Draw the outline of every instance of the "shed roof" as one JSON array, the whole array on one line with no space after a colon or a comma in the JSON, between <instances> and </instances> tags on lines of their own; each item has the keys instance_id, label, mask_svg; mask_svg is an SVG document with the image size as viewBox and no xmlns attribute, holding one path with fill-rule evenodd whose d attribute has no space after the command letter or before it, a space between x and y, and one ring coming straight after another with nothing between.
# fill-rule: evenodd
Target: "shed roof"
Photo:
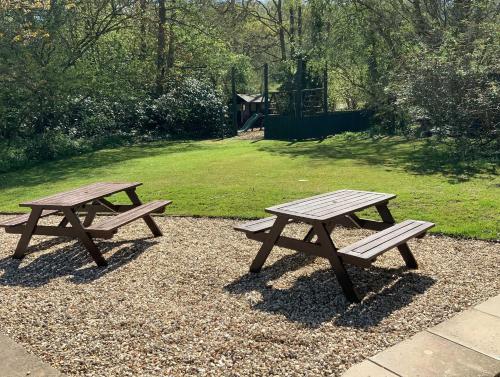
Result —
<instances>
[{"instance_id":1,"label":"shed roof","mask_svg":"<svg viewBox=\"0 0 500 377\"><path fill-rule=\"evenodd\" d=\"M241 94L237 93L237 96L242 100L247 103L263 103L264 101L264 99L263 95L259 94Z\"/></svg>"}]
</instances>

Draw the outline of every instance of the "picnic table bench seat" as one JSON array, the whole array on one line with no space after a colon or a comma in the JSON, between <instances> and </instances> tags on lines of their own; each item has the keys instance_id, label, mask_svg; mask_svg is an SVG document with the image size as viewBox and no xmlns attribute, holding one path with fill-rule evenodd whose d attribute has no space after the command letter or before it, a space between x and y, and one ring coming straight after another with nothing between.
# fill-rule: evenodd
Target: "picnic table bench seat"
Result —
<instances>
[{"instance_id":1,"label":"picnic table bench seat","mask_svg":"<svg viewBox=\"0 0 500 377\"><path fill-rule=\"evenodd\" d=\"M430 222L411 220L407 220L367 237L353 244L338 250L337 252L340 258L346 263L357 265L361 267L368 267L378 256L391 249L404 244L410 239L423 236L431 228L436 224ZM254 239L253 235L258 233L265 232L272 228L276 220L276 216L269 217L240 224L234 227L235 230L246 232L250 239ZM279 245L286 247L286 244L278 242Z\"/></svg>"},{"instance_id":2,"label":"picnic table bench seat","mask_svg":"<svg viewBox=\"0 0 500 377\"><path fill-rule=\"evenodd\" d=\"M384 230L369 236L346 247L342 248L337 251L342 260L348 263L364 266L370 265L378 256L391 249L405 244L410 239L424 235L427 231L436 225L430 222L413 220L407 220L396 224Z\"/></svg>"},{"instance_id":3,"label":"picnic table bench seat","mask_svg":"<svg viewBox=\"0 0 500 377\"><path fill-rule=\"evenodd\" d=\"M275 222L277 217L276 216L267 217L262 219L255 220L240 224L234 227L235 230L244 232L254 234L267 231L267 230L271 229ZM289 223L294 222L291 220L289 220Z\"/></svg>"},{"instance_id":4,"label":"picnic table bench seat","mask_svg":"<svg viewBox=\"0 0 500 377\"><path fill-rule=\"evenodd\" d=\"M100 236L113 235L119 228L147 215L159 210L163 211L165 207L173 202L169 200L158 200L140 205L125 212L120 213L117 215L110 217L103 221L85 228L86 231L95 235L96 236Z\"/></svg>"},{"instance_id":5,"label":"picnic table bench seat","mask_svg":"<svg viewBox=\"0 0 500 377\"><path fill-rule=\"evenodd\" d=\"M28 221L30 214L31 213L25 213L27 214L23 214L10 218L9 218L1 222L0 223L0 227L6 228L10 227L14 227L19 225L23 225ZM49 216L57 213L60 210L43 210L40 216L40 218Z\"/></svg>"}]
</instances>

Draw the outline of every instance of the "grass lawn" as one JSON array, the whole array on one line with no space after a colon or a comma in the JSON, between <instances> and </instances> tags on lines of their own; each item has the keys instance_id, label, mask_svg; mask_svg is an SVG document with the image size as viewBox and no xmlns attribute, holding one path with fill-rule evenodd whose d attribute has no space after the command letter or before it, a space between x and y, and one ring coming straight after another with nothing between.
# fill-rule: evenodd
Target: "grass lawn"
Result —
<instances>
[{"instance_id":1,"label":"grass lawn","mask_svg":"<svg viewBox=\"0 0 500 377\"><path fill-rule=\"evenodd\" d=\"M97 181L139 181L145 183L138 191L143 200L165 198L174 200L174 205L167 208L167 213L179 215L216 216L251 218L264 216L264 207L318 193L345 188L395 193L399 196L390 204L397 221L409 218L436 222L435 232L486 239L498 239L500 231L500 181L495 165L484 163L465 166L452 163L443 152L430 146L425 142L409 142L400 138L386 138L375 140L359 135L345 134L319 141L290 142L280 141L230 139L221 141L157 142L138 146L110 149L0 175L0 212L19 212L18 203Z\"/></svg>"}]
</instances>

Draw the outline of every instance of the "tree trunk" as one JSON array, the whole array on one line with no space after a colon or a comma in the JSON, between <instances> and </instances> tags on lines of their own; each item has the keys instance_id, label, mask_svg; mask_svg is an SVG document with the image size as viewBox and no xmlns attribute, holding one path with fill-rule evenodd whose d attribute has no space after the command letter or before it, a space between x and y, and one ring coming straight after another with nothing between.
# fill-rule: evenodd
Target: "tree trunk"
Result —
<instances>
[{"instance_id":1,"label":"tree trunk","mask_svg":"<svg viewBox=\"0 0 500 377\"><path fill-rule=\"evenodd\" d=\"M163 87L165 76L165 33L166 11L165 0L159 0L158 2L159 6L158 11L158 24L157 47L157 67L156 90L158 95L163 94Z\"/></svg>"},{"instance_id":2,"label":"tree trunk","mask_svg":"<svg viewBox=\"0 0 500 377\"><path fill-rule=\"evenodd\" d=\"M140 0L140 50L139 54L141 60L145 60L145 59L147 55L146 34L146 0Z\"/></svg>"},{"instance_id":3,"label":"tree trunk","mask_svg":"<svg viewBox=\"0 0 500 377\"><path fill-rule=\"evenodd\" d=\"M174 67L175 53L175 33L173 29L173 25L171 23L169 26L169 40L168 47L167 58L166 62L167 70L169 70Z\"/></svg>"},{"instance_id":4,"label":"tree trunk","mask_svg":"<svg viewBox=\"0 0 500 377\"><path fill-rule=\"evenodd\" d=\"M287 55L286 57L286 52L285 35L283 22L282 1L283 0L278 0L277 3L277 10L279 33L280 46L281 54L281 59L282 61L286 61Z\"/></svg>"},{"instance_id":5,"label":"tree trunk","mask_svg":"<svg viewBox=\"0 0 500 377\"><path fill-rule=\"evenodd\" d=\"M297 31L298 35L298 45L300 50L301 50L302 44L302 6L301 2L299 2L298 9Z\"/></svg>"},{"instance_id":6,"label":"tree trunk","mask_svg":"<svg viewBox=\"0 0 500 377\"><path fill-rule=\"evenodd\" d=\"M295 15L293 5L291 5L289 11L290 32L289 41L290 39L290 54L292 59L294 58L295 54Z\"/></svg>"},{"instance_id":7,"label":"tree trunk","mask_svg":"<svg viewBox=\"0 0 500 377\"><path fill-rule=\"evenodd\" d=\"M175 10L175 8L172 12L171 21L169 25L169 38L167 56L166 64L168 72L174 66L175 54L175 32L173 26L176 17ZM175 0L172 0L172 6L176 5L175 4Z\"/></svg>"}]
</instances>

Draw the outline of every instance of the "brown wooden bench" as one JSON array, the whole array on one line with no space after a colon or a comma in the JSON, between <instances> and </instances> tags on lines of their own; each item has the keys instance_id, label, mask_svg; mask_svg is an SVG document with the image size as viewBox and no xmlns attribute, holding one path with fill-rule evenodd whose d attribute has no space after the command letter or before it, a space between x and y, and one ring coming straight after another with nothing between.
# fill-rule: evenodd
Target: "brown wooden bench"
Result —
<instances>
[{"instance_id":1,"label":"brown wooden bench","mask_svg":"<svg viewBox=\"0 0 500 377\"><path fill-rule=\"evenodd\" d=\"M5 220L0 222L0 227L5 228L23 225L28 221L30 214L28 213L26 214L22 214ZM58 210L43 210L40 216L40 218L46 217L55 214L59 212Z\"/></svg>"},{"instance_id":2,"label":"brown wooden bench","mask_svg":"<svg viewBox=\"0 0 500 377\"><path fill-rule=\"evenodd\" d=\"M378 256L395 247L398 248L408 267L413 268L417 268L417 264L411 253L408 253L408 247L405 243L410 239L424 235L430 228L434 227L435 224L429 222L413 220L407 220L367 237L346 247L342 248L337 251L342 260L348 263L363 266L369 266Z\"/></svg>"},{"instance_id":3,"label":"brown wooden bench","mask_svg":"<svg viewBox=\"0 0 500 377\"><path fill-rule=\"evenodd\" d=\"M265 218L251 221L235 226L234 229L242 232L254 234L267 231L267 230L271 229L275 222L277 216L272 216ZM289 223L293 222L293 220L289 220Z\"/></svg>"},{"instance_id":4,"label":"brown wooden bench","mask_svg":"<svg viewBox=\"0 0 500 377\"><path fill-rule=\"evenodd\" d=\"M163 211L167 205L173 202L169 200L159 200L143 204L120 214L110 217L103 221L85 228L86 231L97 237L107 238L116 233L119 228L158 210Z\"/></svg>"}]
</instances>

